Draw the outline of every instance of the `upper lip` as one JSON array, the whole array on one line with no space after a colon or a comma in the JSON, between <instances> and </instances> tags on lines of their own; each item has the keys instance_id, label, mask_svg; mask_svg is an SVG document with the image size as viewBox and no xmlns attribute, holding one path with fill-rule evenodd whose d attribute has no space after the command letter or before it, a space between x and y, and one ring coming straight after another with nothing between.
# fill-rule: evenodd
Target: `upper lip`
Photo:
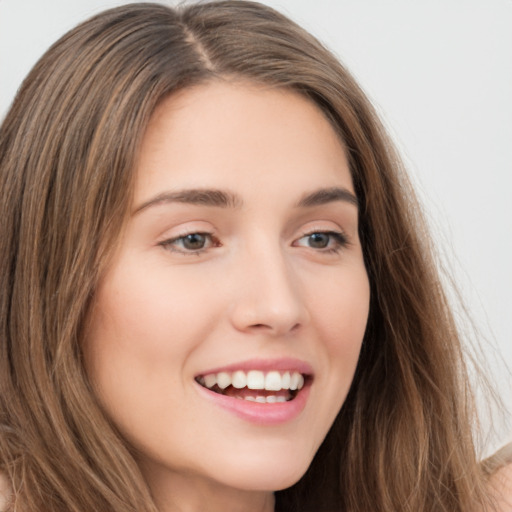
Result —
<instances>
[{"instance_id":1,"label":"upper lip","mask_svg":"<svg viewBox=\"0 0 512 512\"><path fill-rule=\"evenodd\" d=\"M308 363L300 359L285 357L287 358L267 359L254 359L246 360L222 366L212 368L201 372L196 375L196 379L198 377L221 372L233 372L239 370L245 371L256 370L265 372L276 371L284 372L288 371L293 372L298 372L306 376L313 376L313 367Z\"/></svg>"}]
</instances>

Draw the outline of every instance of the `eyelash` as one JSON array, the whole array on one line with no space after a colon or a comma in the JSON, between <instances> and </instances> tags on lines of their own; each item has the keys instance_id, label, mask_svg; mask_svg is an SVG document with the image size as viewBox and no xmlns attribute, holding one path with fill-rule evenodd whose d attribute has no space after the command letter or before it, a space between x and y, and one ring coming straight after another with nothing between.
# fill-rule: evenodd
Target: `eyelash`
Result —
<instances>
[{"instance_id":1,"label":"eyelash","mask_svg":"<svg viewBox=\"0 0 512 512\"><path fill-rule=\"evenodd\" d=\"M310 237L314 235L325 235L329 237L334 241L334 246L330 248L321 248L317 251L319 252L331 254L336 254L349 245L349 242L347 237L344 233L340 231L326 230L315 230L304 233L297 241Z\"/></svg>"},{"instance_id":2,"label":"eyelash","mask_svg":"<svg viewBox=\"0 0 512 512\"><path fill-rule=\"evenodd\" d=\"M211 233L207 232L197 232L193 232L185 233L178 236L177 237L160 242L159 245L172 252L177 253L183 255L200 255L208 250L212 247L217 247L221 245L219 240ZM174 244L181 241L183 242L186 238L194 235L208 238L210 242L207 247L198 249L197 250L181 249L176 248Z\"/></svg>"},{"instance_id":3,"label":"eyelash","mask_svg":"<svg viewBox=\"0 0 512 512\"><path fill-rule=\"evenodd\" d=\"M212 233L206 232L191 232L182 234L176 237L160 242L159 245L169 251L183 255L195 255L199 256L213 247L218 247L222 244ZM325 230L314 230L302 234L294 243L294 246L299 241L305 238L311 237L314 235L325 235L331 238L329 241L334 240L334 247L328 248L320 248L317 250L321 253L334 254L338 253L349 245L349 241L344 233L339 231ZM194 235L204 237L210 240L208 247L203 247L196 250L190 249L179 249L174 245L178 242L183 242L186 238Z\"/></svg>"}]
</instances>

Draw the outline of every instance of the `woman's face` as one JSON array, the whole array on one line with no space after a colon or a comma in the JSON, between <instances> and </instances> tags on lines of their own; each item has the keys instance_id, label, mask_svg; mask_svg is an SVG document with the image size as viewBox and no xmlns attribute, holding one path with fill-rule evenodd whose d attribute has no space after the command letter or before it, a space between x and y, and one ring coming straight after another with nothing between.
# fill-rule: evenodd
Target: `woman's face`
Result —
<instances>
[{"instance_id":1,"label":"woman's face","mask_svg":"<svg viewBox=\"0 0 512 512\"><path fill-rule=\"evenodd\" d=\"M182 91L166 100L154 113L144 138L139 159L132 212L112 262L98 288L85 345L87 372L107 413L136 452L141 468L154 488L184 488L192 481L241 490L268 491L288 487L303 475L343 403L353 377L368 316L369 286L358 235L358 210L345 152L331 125L316 106L296 93L249 85L216 82Z\"/></svg>"}]
</instances>

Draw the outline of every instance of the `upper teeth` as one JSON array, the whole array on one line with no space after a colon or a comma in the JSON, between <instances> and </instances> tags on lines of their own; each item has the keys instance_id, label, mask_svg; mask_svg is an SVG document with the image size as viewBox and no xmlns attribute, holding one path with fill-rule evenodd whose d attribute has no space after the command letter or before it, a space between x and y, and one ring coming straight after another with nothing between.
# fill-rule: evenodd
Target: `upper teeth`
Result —
<instances>
[{"instance_id":1,"label":"upper teeth","mask_svg":"<svg viewBox=\"0 0 512 512\"><path fill-rule=\"evenodd\" d=\"M200 383L211 389L216 385L221 389L225 389L230 385L238 389L246 387L253 390L259 390L278 391L282 389L299 390L304 386L304 376L298 372L288 372L281 373L278 371L272 371L265 373L263 371L253 370L247 372L240 370L232 372L221 372L214 374L208 374L198 379Z\"/></svg>"}]
</instances>

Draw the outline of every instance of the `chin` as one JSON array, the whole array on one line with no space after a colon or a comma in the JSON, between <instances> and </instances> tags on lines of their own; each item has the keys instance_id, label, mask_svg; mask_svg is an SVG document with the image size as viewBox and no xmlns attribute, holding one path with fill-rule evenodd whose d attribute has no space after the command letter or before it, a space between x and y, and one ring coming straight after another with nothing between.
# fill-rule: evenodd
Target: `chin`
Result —
<instances>
[{"instance_id":1,"label":"chin","mask_svg":"<svg viewBox=\"0 0 512 512\"><path fill-rule=\"evenodd\" d=\"M217 478L223 478L225 483L231 487L249 491L277 491L285 489L292 486L300 480L307 470L312 461L312 457L306 457L300 458L296 456L288 458L284 457L274 457L264 460L259 457L242 457L238 459L236 464L226 471L223 471L224 475L218 474Z\"/></svg>"}]
</instances>

